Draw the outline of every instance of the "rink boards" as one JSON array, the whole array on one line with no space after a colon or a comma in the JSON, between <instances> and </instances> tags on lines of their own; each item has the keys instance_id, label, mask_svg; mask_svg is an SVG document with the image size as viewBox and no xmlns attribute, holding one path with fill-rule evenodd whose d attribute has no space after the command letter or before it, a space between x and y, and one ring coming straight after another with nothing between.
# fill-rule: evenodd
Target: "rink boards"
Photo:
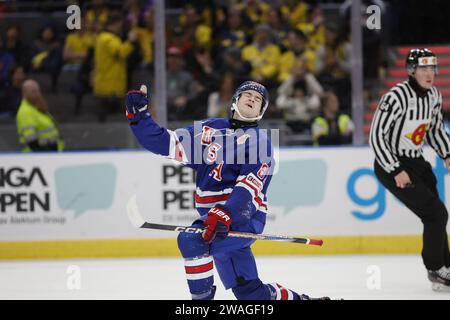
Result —
<instances>
[{"instance_id":1,"label":"rink boards","mask_svg":"<svg viewBox=\"0 0 450 320\"><path fill-rule=\"evenodd\" d=\"M126 212L126 202L136 193L139 209L146 220L158 223L188 226L196 217L194 201L195 179L192 171L169 160L141 151L120 152L86 152L55 154L0 154L0 259L100 257L178 256L175 233L134 228L129 221ZM280 150L277 156L277 168L268 191L269 209L265 233L320 238L324 240L324 247L313 247L305 245L258 241L253 246L255 253L263 255L306 254L412 253L421 252L421 222L378 183L373 173L373 152L367 147L355 148L292 148ZM440 195L447 205L450 198L447 170L431 149L426 149L425 156L430 162L437 177Z\"/></svg>"}]
</instances>

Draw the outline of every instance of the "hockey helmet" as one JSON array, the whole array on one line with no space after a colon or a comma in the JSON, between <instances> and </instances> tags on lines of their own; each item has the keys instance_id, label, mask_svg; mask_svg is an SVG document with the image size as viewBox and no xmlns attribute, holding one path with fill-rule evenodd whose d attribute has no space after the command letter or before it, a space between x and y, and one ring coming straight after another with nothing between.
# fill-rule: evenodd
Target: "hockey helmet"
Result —
<instances>
[{"instance_id":1,"label":"hockey helmet","mask_svg":"<svg viewBox=\"0 0 450 320\"><path fill-rule=\"evenodd\" d=\"M406 58L406 66L408 75L413 75L415 71L418 66L434 66L437 74L437 59L435 54L430 50L426 48L417 48L415 49L411 49L409 53Z\"/></svg>"},{"instance_id":2,"label":"hockey helmet","mask_svg":"<svg viewBox=\"0 0 450 320\"><path fill-rule=\"evenodd\" d=\"M231 111L236 113L243 119L247 121L256 121L260 120L263 116L268 106L269 102L269 95L267 89L262 84L252 81L246 81L241 84L236 90L232 98ZM237 103L243 91L253 90L261 94L262 98L262 103L260 112L259 116L252 118L243 117L238 110Z\"/></svg>"}]
</instances>

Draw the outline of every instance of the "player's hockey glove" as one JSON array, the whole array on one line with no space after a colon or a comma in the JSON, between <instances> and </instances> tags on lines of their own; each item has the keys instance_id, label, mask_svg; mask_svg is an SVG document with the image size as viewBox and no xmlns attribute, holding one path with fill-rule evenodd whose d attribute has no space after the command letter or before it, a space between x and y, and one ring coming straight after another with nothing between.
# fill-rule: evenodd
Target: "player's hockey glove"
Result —
<instances>
[{"instance_id":1,"label":"player's hockey glove","mask_svg":"<svg viewBox=\"0 0 450 320\"><path fill-rule=\"evenodd\" d=\"M141 120L145 118L150 117L150 113L148 107L149 99L147 93L147 87L143 84L139 90L134 90L128 91L125 98L125 102L126 116L130 124L134 124Z\"/></svg>"},{"instance_id":2,"label":"player's hockey glove","mask_svg":"<svg viewBox=\"0 0 450 320\"><path fill-rule=\"evenodd\" d=\"M216 207L214 207L209 210L207 219L204 221L205 229L203 233L203 238L208 244L212 243L217 236L220 238L225 238L228 234L232 220L231 216L227 212L225 207L220 205L216 205Z\"/></svg>"}]
</instances>

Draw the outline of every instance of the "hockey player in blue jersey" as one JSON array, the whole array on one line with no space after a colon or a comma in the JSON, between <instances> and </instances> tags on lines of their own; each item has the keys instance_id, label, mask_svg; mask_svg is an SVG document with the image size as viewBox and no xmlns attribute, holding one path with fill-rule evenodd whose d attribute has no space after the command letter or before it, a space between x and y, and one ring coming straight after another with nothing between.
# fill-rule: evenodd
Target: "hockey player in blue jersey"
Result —
<instances>
[{"instance_id":1,"label":"hockey player in blue jersey","mask_svg":"<svg viewBox=\"0 0 450 320\"><path fill-rule=\"evenodd\" d=\"M246 81L238 87L232 99L231 106L232 114L231 119L209 119L199 122L195 122L193 126L173 131L160 127L152 118L147 108L148 102L147 89L143 85L139 91L129 91L125 97L126 115L131 128L139 143L146 149L152 152L178 161L196 171L196 193L195 198L196 208L200 216L192 225L205 228L203 234L180 233L178 237L178 247L184 259L185 270L189 289L193 299L213 299L215 294L213 275L215 266L225 288L232 290L237 299L266 300L309 300L309 296L297 293L277 283L264 284L259 278L255 259L250 247L255 240L242 238L226 237L230 230L255 233L262 233L266 222L267 206L267 198L266 193L272 177L274 161L270 137L258 128L258 122L263 116L269 104L268 92L264 86L256 82Z\"/></svg>"}]
</instances>

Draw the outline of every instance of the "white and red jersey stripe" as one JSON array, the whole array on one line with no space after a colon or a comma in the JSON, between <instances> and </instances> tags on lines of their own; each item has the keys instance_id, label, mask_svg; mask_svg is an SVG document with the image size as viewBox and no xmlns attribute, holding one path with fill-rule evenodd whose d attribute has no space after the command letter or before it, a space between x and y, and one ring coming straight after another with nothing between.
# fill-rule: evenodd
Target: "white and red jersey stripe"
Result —
<instances>
[{"instance_id":1,"label":"white and red jersey stripe","mask_svg":"<svg viewBox=\"0 0 450 320\"><path fill-rule=\"evenodd\" d=\"M252 202L256 209L265 213L267 213L268 209L267 201L264 201L265 197L262 191L263 186L263 182L257 178L254 174L250 173L249 175L243 176L239 176L236 183L235 187L242 187L246 189L251 195ZM199 208L212 208L218 204L224 205L229 198L234 188L229 188L219 191L203 191L199 188L197 188L195 197L196 207Z\"/></svg>"},{"instance_id":2,"label":"white and red jersey stripe","mask_svg":"<svg viewBox=\"0 0 450 320\"><path fill-rule=\"evenodd\" d=\"M228 188L220 191L203 191L199 188L197 188L195 197L196 207L199 208L212 208L218 204L225 204L231 194L233 190L232 188Z\"/></svg>"},{"instance_id":3,"label":"white and red jersey stripe","mask_svg":"<svg viewBox=\"0 0 450 320\"><path fill-rule=\"evenodd\" d=\"M214 266L213 259L210 255L206 257L190 259L185 259L185 269L187 280L198 280L207 278L213 276L214 272Z\"/></svg>"},{"instance_id":4,"label":"white and red jersey stripe","mask_svg":"<svg viewBox=\"0 0 450 320\"><path fill-rule=\"evenodd\" d=\"M252 196L252 200L253 204L257 210L267 213L268 206L266 201L264 201L265 196L262 191L263 187L263 182L256 177L253 173L251 173L245 176L238 176L236 187L242 187L246 189Z\"/></svg>"}]
</instances>

